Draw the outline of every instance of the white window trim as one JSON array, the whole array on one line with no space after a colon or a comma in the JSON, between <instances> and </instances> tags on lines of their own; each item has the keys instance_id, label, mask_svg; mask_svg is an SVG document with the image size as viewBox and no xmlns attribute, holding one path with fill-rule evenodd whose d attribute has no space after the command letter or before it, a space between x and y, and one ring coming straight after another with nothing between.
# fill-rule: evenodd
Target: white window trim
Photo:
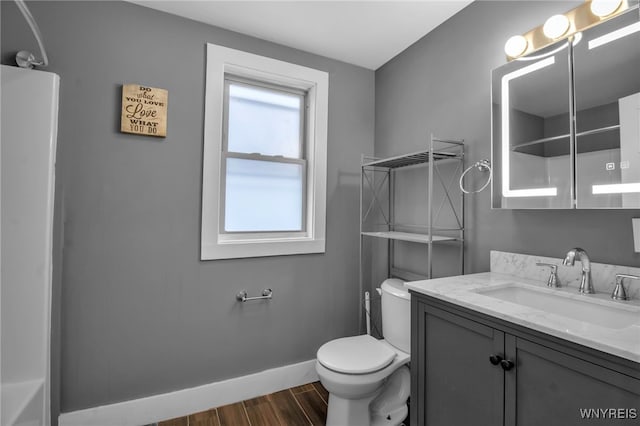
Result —
<instances>
[{"instance_id":1,"label":"white window trim","mask_svg":"<svg viewBox=\"0 0 640 426\"><path fill-rule=\"evenodd\" d=\"M207 59L205 101L201 236L201 260L207 260L287 255L325 252L326 210L327 125L328 121L328 74L321 71L237 50L207 43ZM235 235L220 233L220 187L222 167L222 154L224 79L225 73L238 76L301 89L308 92L309 111L306 132L307 184L306 233L256 233Z\"/></svg>"}]
</instances>

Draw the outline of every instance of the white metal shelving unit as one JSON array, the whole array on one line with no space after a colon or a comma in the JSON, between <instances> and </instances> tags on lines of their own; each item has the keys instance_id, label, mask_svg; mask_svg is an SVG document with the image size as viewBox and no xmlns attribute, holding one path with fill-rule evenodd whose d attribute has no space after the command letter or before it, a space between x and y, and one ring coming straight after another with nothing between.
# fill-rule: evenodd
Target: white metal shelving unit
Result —
<instances>
[{"instance_id":1,"label":"white metal shelving unit","mask_svg":"<svg viewBox=\"0 0 640 426\"><path fill-rule=\"evenodd\" d=\"M434 244L445 242L457 242L460 247L460 274L464 273L464 202L463 193L459 191L457 183L463 169L464 151L464 140L441 139L431 135L428 150L384 159L367 157L363 156L361 167L360 198L360 294L363 294L363 255L364 245L372 238L386 239L388 243L387 275L407 280L428 279L432 278L432 264ZM427 194L426 225L395 223L395 189L396 172L404 168L421 166L428 168L426 186ZM427 245L427 272L425 276L397 268L394 264L394 246L396 241L405 241ZM448 206L448 210L452 215L456 226L443 228L436 225L439 216L443 210L443 206ZM438 165L457 162L452 178L447 182ZM441 200L434 200L434 183L441 183ZM372 225L366 223L375 211L382 222ZM371 199L365 200L368 191Z\"/></svg>"}]
</instances>

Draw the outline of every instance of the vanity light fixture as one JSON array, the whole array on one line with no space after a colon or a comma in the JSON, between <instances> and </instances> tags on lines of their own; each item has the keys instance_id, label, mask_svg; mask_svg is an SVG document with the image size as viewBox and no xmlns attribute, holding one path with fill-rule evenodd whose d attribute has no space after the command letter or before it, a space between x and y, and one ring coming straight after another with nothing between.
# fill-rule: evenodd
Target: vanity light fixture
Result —
<instances>
[{"instance_id":1,"label":"vanity light fixture","mask_svg":"<svg viewBox=\"0 0 640 426\"><path fill-rule=\"evenodd\" d=\"M540 50L560 40L567 38L571 39L577 34L600 23L610 19L628 10L630 0L586 0L583 4L565 13L551 16L544 24L529 31L519 36L512 36L505 45L505 52L509 61L514 60Z\"/></svg>"},{"instance_id":2,"label":"vanity light fixture","mask_svg":"<svg viewBox=\"0 0 640 426\"><path fill-rule=\"evenodd\" d=\"M608 16L612 14L619 8L622 3L622 0L591 0L590 7L591 12L595 15L602 18Z\"/></svg>"},{"instance_id":3,"label":"vanity light fixture","mask_svg":"<svg viewBox=\"0 0 640 426\"><path fill-rule=\"evenodd\" d=\"M571 24L569 20L566 16L561 14L556 14L547 19L543 26L543 32L545 36L549 38L554 40L559 38L566 34L569 29Z\"/></svg>"},{"instance_id":4,"label":"vanity light fixture","mask_svg":"<svg viewBox=\"0 0 640 426\"><path fill-rule=\"evenodd\" d=\"M552 50L539 55L528 55L525 57L519 57L518 60L521 61L537 61L556 54L557 53L566 48L570 41L566 41L568 42L559 45L559 46ZM572 43L574 47L582 40L582 32L577 32L572 37Z\"/></svg>"}]
</instances>

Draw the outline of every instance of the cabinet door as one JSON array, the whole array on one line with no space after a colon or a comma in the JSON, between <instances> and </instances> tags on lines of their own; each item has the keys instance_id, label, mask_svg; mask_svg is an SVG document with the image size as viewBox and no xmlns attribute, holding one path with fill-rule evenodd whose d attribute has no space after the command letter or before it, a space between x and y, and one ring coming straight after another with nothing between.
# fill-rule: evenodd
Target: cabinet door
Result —
<instances>
[{"instance_id":1,"label":"cabinet door","mask_svg":"<svg viewBox=\"0 0 640 426\"><path fill-rule=\"evenodd\" d=\"M533 58L526 60L515 60L494 70L492 74L492 108L493 180L492 203L494 208L525 209L535 209L572 208L571 142L570 133L570 76L568 43L564 41L543 50Z\"/></svg>"},{"instance_id":2,"label":"cabinet door","mask_svg":"<svg viewBox=\"0 0 640 426\"><path fill-rule=\"evenodd\" d=\"M491 328L436 308L428 307L420 310L418 334L422 337L417 356L418 371L414 373L420 381L417 387L424 391L417 394L418 418L413 418L412 424L435 426L470 425L503 425L504 371L499 367L490 363L489 356L494 355L503 356L504 342L504 334Z\"/></svg>"},{"instance_id":3,"label":"cabinet door","mask_svg":"<svg viewBox=\"0 0 640 426\"><path fill-rule=\"evenodd\" d=\"M587 30L583 34L583 40L575 46L574 55L577 166L576 171L577 208L640 208L640 27L640 17L637 9L631 11Z\"/></svg>"},{"instance_id":4,"label":"cabinet door","mask_svg":"<svg viewBox=\"0 0 640 426\"><path fill-rule=\"evenodd\" d=\"M636 379L526 340L507 335L505 341L506 356L515 363L515 367L505 373L505 426L561 426L585 424L594 425L637 424L640 413L640 382ZM610 411L605 415L601 412L595 413L597 409L607 410L616 409L615 415Z\"/></svg>"}]
</instances>

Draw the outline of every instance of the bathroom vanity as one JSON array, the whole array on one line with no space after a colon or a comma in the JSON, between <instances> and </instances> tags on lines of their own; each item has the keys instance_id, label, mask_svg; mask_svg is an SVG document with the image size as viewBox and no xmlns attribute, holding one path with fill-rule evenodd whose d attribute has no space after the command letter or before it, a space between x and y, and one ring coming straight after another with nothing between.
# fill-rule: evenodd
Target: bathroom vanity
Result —
<instances>
[{"instance_id":1,"label":"bathroom vanity","mask_svg":"<svg viewBox=\"0 0 640 426\"><path fill-rule=\"evenodd\" d=\"M565 287L549 289L545 280L524 278L527 269L520 267L507 271L514 264L494 268L494 259L502 253L492 252L492 272L408 283L412 296L412 397L411 424L435 426L442 425L572 425L587 421L591 424L636 424L640 418L640 304L637 299L627 302L610 301L609 294L579 295L570 279L561 280ZM577 268L562 268L564 274L577 274ZM611 269L603 266L600 275Z\"/></svg>"}]
</instances>

